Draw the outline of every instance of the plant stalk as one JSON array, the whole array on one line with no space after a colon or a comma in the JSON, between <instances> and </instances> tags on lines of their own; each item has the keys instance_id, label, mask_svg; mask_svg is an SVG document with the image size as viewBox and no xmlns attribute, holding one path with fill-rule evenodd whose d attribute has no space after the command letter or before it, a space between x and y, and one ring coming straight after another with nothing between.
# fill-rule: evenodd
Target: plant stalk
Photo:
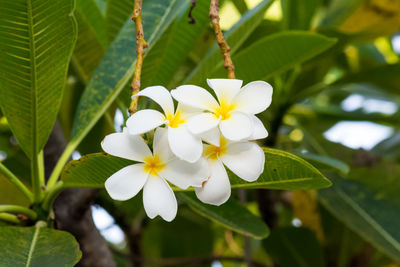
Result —
<instances>
[{"instance_id":1,"label":"plant stalk","mask_svg":"<svg viewBox=\"0 0 400 267\"><path fill-rule=\"evenodd\" d=\"M7 179L13 184L29 199L30 203L33 203L34 199L32 192L10 171L7 167L0 162L0 172L2 172Z\"/></svg>"}]
</instances>

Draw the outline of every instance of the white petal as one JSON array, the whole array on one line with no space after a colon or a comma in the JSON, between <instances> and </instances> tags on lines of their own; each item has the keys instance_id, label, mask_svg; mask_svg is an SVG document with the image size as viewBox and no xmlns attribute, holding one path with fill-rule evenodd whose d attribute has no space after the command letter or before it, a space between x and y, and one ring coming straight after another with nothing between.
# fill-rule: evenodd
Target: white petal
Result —
<instances>
[{"instance_id":1,"label":"white petal","mask_svg":"<svg viewBox=\"0 0 400 267\"><path fill-rule=\"evenodd\" d=\"M231 101L239 92L243 82L242 80L232 79L207 79L207 81L208 85L214 90L220 103L224 102L225 103L230 103Z\"/></svg>"},{"instance_id":2,"label":"white petal","mask_svg":"<svg viewBox=\"0 0 400 267\"><path fill-rule=\"evenodd\" d=\"M171 91L172 96L179 102L192 107L211 111L219 106L217 102L213 96L207 91L203 88L193 85L184 85L178 87L174 90Z\"/></svg>"},{"instance_id":3,"label":"white petal","mask_svg":"<svg viewBox=\"0 0 400 267\"><path fill-rule=\"evenodd\" d=\"M223 136L228 139L236 141L250 137L254 130L254 126L253 121L247 114L237 111L232 111L230 118L227 119L220 122L220 129Z\"/></svg>"},{"instance_id":4,"label":"white petal","mask_svg":"<svg viewBox=\"0 0 400 267\"><path fill-rule=\"evenodd\" d=\"M180 113L183 119L187 120L194 116L202 113L203 111L202 109L196 108L189 106L186 105L181 103L178 103L177 109L176 112L180 111Z\"/></svg>"},{"instance_id":5,"label":"white petal","mask_svg":"<svg viewBox=\"0 0 400 267\"><path fill-rule=\"evenodd\" d=\"M144 109L146 110L141 110L135 113L127 120L126 124L129 130L129 133L133 135L137 135L142 134L154 129L159 126L165 123L165 116L161 113L159 111L148 109Z\"/></svg>"},{"instance_id":6,"label":"white petal","mask_svg":"<svg viewBox=\"0 0 400 267\"><path fill-rule=\"evenodd\" d=\"M191 186L197 187L201 186L203 182L207 180L210 174L209 166L204 158L202 158L194 163L189 163L185 161L177 159L170 161L167 165L159 174L159 175L178 187L182 189L186 189Z\"/></svg>"},{"instance_id":7,"label":"white petal","mask_svg":"<svg viewBox=\"0 0 400 267\"><path fill-rule=\"evenodd\" d=\"M220 138L221 134L218 126L213 128L199 135L201 139L208 143L213 145L215 146L219 146L220 144Z\"/></svg>"},{"instance_id":8,"label":"white petal","mask_svg":"<svg viewBox=\"0 0 400 267\"><path fill-rule=\"evenodd\" d=\"M165 220L170 222L176 217L177 211L177 202L174 194L172 190L166 181L162 178L158 177L150 176L144 186L143 195L143 202L145 211L148 216L152 219L159 215Z\"/></svg>"},{"instance_id":9,"label":"white petal","mask_svg":"<svg viewBox=\"0 0 400 267\"><path fill-rule=\"evenodd\" d=\"M250 117L252 117L254 125L254 129L253 134L247 139L250 140L254 140L266 138L268 135L268 133L265 127L260 119L254 115L250 115Z\"/></svg>"},{"instance_id":10,"label":"white petal","mask_svg":"<svg viewBox=\"0 0 400 267\"><path fill-rule=\"evenodd\" d=\"M241 89L238 95L232 101L234 105L236 110L242 111L246 113L257 114L267 109L271 105L273 89L271 85L263 81L255 81L250 83L249 83Z\"/></svg>"},{"instance_id":11,"label":"white petal","mask_svg":"<svg viewBox=\"0 0 400 267\"><path fill-rule=\"evenodd\" d=\"M128 166L122 169L115 173L107 179L105 183L105 187L111 198L122 201L127 200L135 196L143 187L149 175L143 171L144 165L145 164L141 163Z\"/></svg>"},{"instance_id":12,"label":"white petal","mask_svg":"<svg viewBox=\"0 0 400 267\"><path fill-rule=\"evenodd\" d=\"M220 119L216 118L215 115L207 112L206 113L202 113L194 116L189 119L187 123L187 126L190 132L197 135L205 132L217 127L220 121Z\"/></svg>"},{"instance_id":13,"label":"white petal","mask_svg":"<svg viewBox=\"0 0 400 267\"><path fill-rule=\"evenodd\" d=\"M169 146L171 150L178 158L192 163L198 160L201 156L203 151L203 147L202 143L201 138L194 135L188 131L185 125L181 125L180 127L176 128L168 127L168 138Z\"/></svg>"},{"instance_id":14,"label":"white petal","mask_svg":"<svg viewBox=\"0 0 400 267\"><path fill-rule=\"evenodd\" d=\"M174 114L174 106L172 98L170 93L167 89L162 86L151 86L139 91L139 93L131 97L133 98L137 96L145 96L150 98L161 106L165 114Z\"/></svg>"},{"instance_id":15,"label":"white petal","mask_svg":"<svg viewBox=\"0 0 400 267\"><path fill-rule=\"evenodd\" d=\"M197 194L198 199L205 203L219 206L224 203L228 200L231 194L231 188L229 179L226 171L221 161L217 160L218 161L212 161L208 161L210 168L211 173L210 178L206 181L202 187L195 188L196 196Z\"/></svg>"},{"instance_id":16,"label":"white petal","mask_svg":"<svg viewBox=\"0 0 400 267\"><path fill-rule=\"evenodd\" d=\"M227 150L225 154L221 156L221 159L226 166L234 173L239 177L249 182L252 182L258 179L264 168L265 159L265 155L262 149L257 144L250 142L239 142L237 143L232 143L227 146Z\"/></svg>"},{"instance_id":17,"label":"white petal","mask_svg":"<svg viewBox=\"0 0 400 267\"><path fill-rule=\"evenodd\" d=\"M168 132L167 128L157 128L155 131L153 141L153 148L154 154L157 154L161 159L164 163L166 163L173 158L174 158L174 155L169 146L168 137Z\"/></svg>"},{"instance_id":18,"label":"white petal","mask_svg":"<svg viewBox=\"0 0 400 267\"><path fill-rule=\"evenodd\" d=\"M142 137L129 134L126 129L121 133L114 133L106 136L101 143L102 149L107 153L111 155L132 160L137 161L141 161L142 163L144 157L151 156L152 154L146 143L144 141Z\"/></svg>"}]
</instances>

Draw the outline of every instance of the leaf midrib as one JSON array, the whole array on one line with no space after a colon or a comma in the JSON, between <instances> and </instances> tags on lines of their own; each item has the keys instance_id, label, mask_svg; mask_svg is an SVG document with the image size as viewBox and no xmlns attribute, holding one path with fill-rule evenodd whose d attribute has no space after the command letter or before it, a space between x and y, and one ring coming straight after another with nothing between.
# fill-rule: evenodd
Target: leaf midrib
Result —
<instances>
[{"instance_id":1,"label":"leaf midrib","mask_svg":"<svg viewBox=\"0 0 400 267\"><path fill-rule=\"evenodd\" d=\"M375 220L367 213L354 201L343 191L339 189L335 189L340 197L351 207L369 224L387 240L396 250L400 251L400 244Z\"/></svg>"},{"instance_id":2,"label":"leaf midrib","mask_svg":"<svg viewBox=\"0 0 400 267\"><path fill-rule=\"evenodd\" d=\"M32 259L34 249L35 249L38 237L40 231L40 227L35 227L35 231L33 236L31 245L29 249L29 252L26 264L26 265L24 266L29 267Z\"/></svg>"},{"instance_id":3,"label":"leaf midrib","mask_svg":"<svg viewBox=\"0 0 400 267\"><path fill-rule=\"evenodd\" d=\"M31 98L32 100L31 113L33 117L32 124L32 152L31 159L33 159L37 153L38 143L37 136L38 138L37 131L37 87L36 54L36 50L34 36L33 28L34 26L33 22L32 7L32 0L27 0L27 10L28 22L29 44L30 51L31 71Z\"/></svg>"}]
</instances>

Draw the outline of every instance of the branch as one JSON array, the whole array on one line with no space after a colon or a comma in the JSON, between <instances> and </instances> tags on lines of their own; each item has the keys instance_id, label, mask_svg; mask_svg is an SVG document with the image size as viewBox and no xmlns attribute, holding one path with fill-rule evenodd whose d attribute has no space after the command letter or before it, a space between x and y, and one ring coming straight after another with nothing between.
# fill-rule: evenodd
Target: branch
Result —
<instances>
[{"instance_id":1,"label":"branch","mask_svg":"<svg viewBox=\"0 0 400 267\"><path fill-rule=\"evenodd\" d=\"M138 93L140 89L141 72L143 63L143 59L145 51L144 50L147 46L144 36L142 20L142 0L135 0L133 13L131 18L135 22L136 36L136 50L137 56L136 63L136 67L133 79L131 84L132 92L132 96ZM131 102L129 109L130 114L137 112L138 99L136 96Z\"/></svg>"},{"instance_id":2,"label":"branch","mask_svg":"<svg viewBox=\"0 0 400 267\"><path fill-rule=\"evenodd\" d=\"M102 237L95 226L92 219L90 206L98 190L88 189L67 189L61 193L54 203L55 223L57 229L65 230L73 234L79 243L83 254L82 258L77 266L82 266L111 267L115 266L111 253L106 242ZM57 121L44 150L45 167L45 174L48 178L66 146L66 141L61 128ZM58 189L56 187L52 189Z\"/></svg>"},{"instance_id":3,"label":"branch","mask_svg":"<svg viewBox=\"0 0 400 267\"><path fill-rule=\"evenodd\" d=\"M233 79L235 78L235 71L234 73L235 68L233 63L229 52L230 48L227 43L221 30L219 22L220 20L218 12L219 12L219 5L218 0L211 0L210 5L209 17L211 18L211 22L213 26L216 37L217 42L221 50L223 57L224 61L224 65L227 70L228 74L228 78Z\"/></svg>"}]
</instances>

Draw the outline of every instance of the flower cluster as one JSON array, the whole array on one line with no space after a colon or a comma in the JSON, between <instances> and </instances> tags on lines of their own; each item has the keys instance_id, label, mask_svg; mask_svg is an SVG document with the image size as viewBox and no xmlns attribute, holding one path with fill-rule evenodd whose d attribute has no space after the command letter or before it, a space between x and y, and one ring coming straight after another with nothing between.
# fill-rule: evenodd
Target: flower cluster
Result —
<instances>
[{"instance_id":1,"label":"flower cluster","mask_svg":"<svg viewBox=\"0 0 400 267\"><path fill-rule=\"evenodd\" d=\"M108 178L105 184L106 190L114 200L127 200L133 197L143 188L143 202L145 211L151 219L159 215L166 221L174 220L177 212L177 201L169 183L183 189L194 187L197 196L202 202L215 205L221 205L229 199L231 192L230 182L225 166L242 179L249 182L256 181L263 171L265 158L263 151L253 140L265 138L268 134L262 122L255 115L267 109L272 99L272 88L268 83L261 81L252 82L242 87L242 80L230 79L208 79L208 84L215 93L217 100L205 89L192 85L182 85L170 92L162 86L147 87L132 97L145 96L159 104L163 112L147 109L138 111L129 118L122 133L116 133L106 136L102 143L103 150L112 155L132 160L138 163L125 167ZM155 129L153 141L152 151L140 135ZM179 103L175 110L173 98Z\"/></svg>"}]
</instances>

